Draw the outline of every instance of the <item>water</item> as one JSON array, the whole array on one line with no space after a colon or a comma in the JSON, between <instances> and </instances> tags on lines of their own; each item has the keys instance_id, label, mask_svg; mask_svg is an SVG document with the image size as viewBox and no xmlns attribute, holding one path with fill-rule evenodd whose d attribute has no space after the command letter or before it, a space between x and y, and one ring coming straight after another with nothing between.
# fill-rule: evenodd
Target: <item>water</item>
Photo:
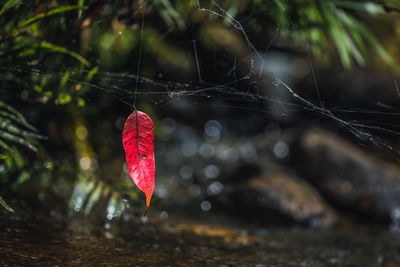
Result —
<instances>
[{"instance_id":1,"label":"water","mask_svg":"<svg viewBox=\"0 0 400 267\"><path fill-rule=\"evenodd\" d=\"M212 224L205 224L201 219L195 220L172 218L167 219L149 218L147 223L120 222L109 227L83 218L63 219L50 218L46 219L42 216L37 219L31 217L23 218L13 215L3 214L0 223L0 266L30 266L34 265L47 266L200 266L321 266L400 266L400 238L380 230L357 229L349 227L338 230L312 230L300 228L283 229L273 228L248 227L217 217Z\"/></svg>"}]
</instances>

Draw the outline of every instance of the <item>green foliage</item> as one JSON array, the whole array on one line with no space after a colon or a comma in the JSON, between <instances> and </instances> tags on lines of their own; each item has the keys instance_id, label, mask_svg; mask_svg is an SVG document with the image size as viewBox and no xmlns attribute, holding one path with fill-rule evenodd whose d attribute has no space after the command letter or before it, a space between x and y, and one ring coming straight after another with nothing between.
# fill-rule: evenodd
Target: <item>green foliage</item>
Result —
<instances>
[{"instance_id":1,"label":"green foliage","mask_svg":"<svg viewBox=\"0 0 400 267\"><path fill-rule=\"evenodd\" d=\"M32 143L29 139L44 139L44 136L37 134L37 130L31 125L27 122L23 115L10 106L1 101L0 102L0 146L4 151L13 152L13 151L9 143L16 143L20 145L24 146L31 150L36 151L37 149Z\"/></svg>"},{"instance_id":2,"label":"green foliage","mask_svg":"<svg viewBox=\"0 0 400 267\"><path fill-rule=\"evenodd\" d=\"M20 4L21 0L8 0L3 6L0 11L0 16L5 12L19 4Z\"/></svg>"},{"instance_id":3,"label":"green foliage","mask_svg":"<svg viewBox=\"0 0 400 267\"><path fill-rule=\"evenodd\" d=\"M125 182L105 181L94 177L90 177L83 175L79 175L79 178L70 197L69 206L69 215L71 216L78 213L82 213L86 215L89 215L95 204L103 200L107 202L107 207L106 209L107 213L106 218L110 221L118 218L127 206L128 204L124 202L124 197L127 197L132 200L138 200L138 191L132 189L132 183Z\"/></svg>"},{"instance_id":4,"label":"green foliage","mask_svg":"<svg viewBox=\"0 0 400 267\"><path fill-rule=\"evenodd\" d=\"M44 104L52 100L57 104L68 104L72 102L82 106L83 101L80 95L84 88L78 81L87 82L87 73L96 68L90 68L90 62L75 51L76 48L58 44L60 40L58 32L69 28L67 21L72 22L74 17L81 16L86 7L83 1L79 1L78 5L62 5L54 6L54 4L39 4L34 1L27 2L8 0L0 11L0 55L2 59L0 67L4 66L8 72L3 78L9 83L17 83L21 89L27 89L31 97L39 97ZM43 68L34 68L41 65L45 60L47 64L56 64L60 61L66 64L61 73L54 74ZM59 77L65 78L60 85ZM54 62L49 61L50 55ZM26 72L24 68L28 68Z\"/></svg>"},{"instance_id":5,"label":"green foliage","mask_svg":"<svg viewBox=\"0 0 400 267\"><path fill-rule=\"evenodd\" d=\"M84 7L78 6L64 6L56 8L55 8L46 12L43 12L30 18L24 19L18 22L17 27L13 30L16 31L20 28L22 28L31 24L37 21L46 17L62 13L69 11L78 9L82 9Z\"/></svg>"},{"instance_id":6,"label":"green foliage","mask_svg":"<svg viewBox=\"0 0 400 267\"><path fill-rule=\"evenodd\" d=\"M352 0L348 1L332 0L296 0L292 1L282 0L255 0L244 2L235 0L217 1L186 1L186 6L179 0L159 0L153 2L163 19L171 28L185 29L190 21L184 16L200 6L204 10L209 10L211 14L222 16L225 25L236 28L233 20L239 12L245 12L252 13L248 23L256 33L261 32L263 27L268 26L273 22L278 29L280 35L284 38L295 44L297 49L310 50L314 56L322 62L329 62L335 55L330 48L334 45L344 68L349 69L355 65L366 66L371 58L371 51L392 68L399 72L399 67L382 46L364 21L378 20L386 15L384 6L375 1L365 0Z\"/></svg>"},{"instance_id":7,"label":"green foliage","mask_svg":"<svg viewBox=\"0 0 400 267\"><path fill-rule=\"evenodd\" d=\"M33 151L37 151L37 147L33 143L33 139L44 139L45 137L38 134L36 129L30 124L26 120L23 115L10 106L1 101L0 102L0 156L0 173L3 173L0 182L4 183L7 179L4 173L15 171L15 169L20 170L22 169L25 163L22 155L16 147L11 144L15 144L23 146ZM30 176L28 172L22 170L15 180L15 184L19 184L25 182ZM13 210L0 198L0 204L9 211Z\"/></svg>"},{"instance_id":8,"label":"green foliage","mask_svg":"<svg viewBox=\"0 0 400 267\"><path fill-rule=\"evenodd\" d=\"M19 97L24 91L27 99L46 104L85 106L84 94L94 88L104 90L111 94L117 78L107 74L98 83L92 83L98 72L111 70L115 72L126 67L137 67L137 54L141 43L144 55L141 70L155 73L154 61L175 68L189 70L193 66L192 47L175 41L182 37L186 38L199 29L217 24L232 36L240 36L232 42L232 46L238 45L240 38L245 39L241 30L245 30L247 35L256 34L262 38L276 30L283 44L303 52L309 51L322 62L330 62L338 55L344 68L349 69L356 65L367 66L375 54L393 69L399 70L396 63L379 42L369 25L385 16L386 8L380 1L354 0L347 1L331 0L251 0L247 1L233 0L208 1L192 0L158 0L129 3L122 1L109 2L89 0L67 1L33 1L5 0L0 8L0 69L6 73L0 77L2 85L18 89L9 93ZM28 165L22 153L17 148L25 147L33 151L38 150L34 140L44 138L20 113L0 100L0 167L12 174L0 181L12 189L34 175L24 168ZM107 211L113 219L125 208L124 197L136 199L139 192L132 190L132 183L115 183L97 177L79 174L69 204L71 214L79 212L89 214L96 204L103 200L107 201ZM124 23L119 20L120 10L128 10L133 22ZM118 87L130 88L129 79L119 81ZM208 33L202 39L213 39L215 31L203 31ZM0 196L0 205L11 210ZM392 0L385 2L395 5L398 1ZM249 18L238 20L244 25L239 25L235 18ZM142 34L142 22L143 15L145 21ZM126 89L126 94L130 96L132 92ZM146 82L146 74L141 79Z\"/></svg>"},{"instance_id":9,"label":"green foliage","mask_svg":"<svg viewBox=\"0 0 400 267\"><path fill-rule=\"evenodd\" d=\"M10 212L14 212L14 210L10 207L8 205L3 199L0 195L0 205L4 207L6 210Z\"/></svg>"},{"instance_id":10,"label":"green foliage","mask_svg":"<svg viewBox=\"0 0 400 267\"><path fill-rule=\"evenodd\" d=\"M69 50L64 47L53 44L46 42L41 42L40 45L40 47L49 52L57 52L65 54L70 56L74 58L84 65L85 66L89 66L90 64L89 62L77 53Z\"/></svg>"},{"instance_id":11,"label":"green foliage","mask_svg":"<svg viewBox=\"0 0 400 267\"><path fill-rule=\"evenodd\" d=\"M186 23L184 17L185 12L181 12L186 10L185 6L184 8L184 3L181 1L176 2L174 6L173 5L170 0L154 0L154 5L157 9L160 15L164 20L170 27L174 27L177 26L179 30L184 30L186 27ZM189 5L193 5L193 3L189 3Z\"/></svg>"},{"instance_id":12,"label":"green foliage","mask_svg":"<svg viewBox=\"0 0 400 267\"><path fill-rule=\"evenodd\" d=\"M327 61L333 56L330 52L330 44L333 42L337 50L344 68L349 69L356 63L361 66L366 65L368 60L371 56L370 51L373 51L377 55L391 67L398 71L400 70L395 62L389 55L371 32L363 21L364 18L377 18L385 14L384 8L375 2L354 0L350 1L324 0L298 0L294 1L274 0L273 3L265 4L265 1L253 1L253 9L261 13L265 11L276 22L282 36L294 42L299 46L306 46L311 50L315 57L323 61Z\"/></svg>"}]
</instances>

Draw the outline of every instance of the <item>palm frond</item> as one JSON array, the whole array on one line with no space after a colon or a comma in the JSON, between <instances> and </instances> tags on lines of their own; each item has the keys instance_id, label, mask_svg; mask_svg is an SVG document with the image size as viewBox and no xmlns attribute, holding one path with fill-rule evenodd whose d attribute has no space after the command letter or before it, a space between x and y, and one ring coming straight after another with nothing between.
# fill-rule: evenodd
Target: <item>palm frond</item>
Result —
<instances>
[{"instance_id":1,"label":"palm frond","mask_svg":"<svg viewBox=\"0 0 400 267\"><path fill-rule=\"evenodd\" d=\"M0 101L0 149L11 151L10 143L15 143L26 147L33 151L37 151L36 146L32 143L31 139L45 139L46 137L36 133L37 131L34 127L27 122L23 115L13 108L2 101Z\"/></svg>"}]
</instances>

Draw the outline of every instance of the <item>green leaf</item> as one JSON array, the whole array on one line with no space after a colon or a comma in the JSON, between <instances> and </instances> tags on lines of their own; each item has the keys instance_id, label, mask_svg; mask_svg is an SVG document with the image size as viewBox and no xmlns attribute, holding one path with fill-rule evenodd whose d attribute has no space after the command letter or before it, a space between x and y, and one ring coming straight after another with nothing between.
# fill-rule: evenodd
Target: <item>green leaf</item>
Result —
<instances>
[{"instance_id":1,"label":"green leaf","mask_svg":"<svg viewBox=\"0 0 400 267\"><path fill-rule=\"evenodd\" d=\"M97 66L93 68L88 72L86 79L87 81L91 81L93 77L98 71L98 67Z\"/></svg>"},{"instance_id":2,"label":"green leaf","mask_svg":"<svg viewBox=\"0 0 400 267\"><path fill-rule=\"evenodd\" d=\"M6 139L6 140L14 142L24 146L36 152L37 150L37 148L27 141L22 138L9 133L4 131L0 130L0 138Z\"/></svg>"},{"instance_id":3,"label":"green leaf","mask_svg":"<svg viewBox=\"0 0 400 267\"><path fill-rule=\"evenodd\" d=\"M3 199L0 195L0 205L4 207L6 210L10 212L14 212L14 210L10 207L8 205Z\"/></svg>"},{"instance_id":4,"label":"green leaf","mask_svg":"<svg viewBox=\"0 0 400 267\"><path fill-rule=\"evenodd\" d=\"M80 176L78 181L74 188L74 189L70 198L69 207L69 215L71 216L74 214L79 212L83 208L86 201L90 192L92 191L95 186L95 182L93 181L89 178L82 176Z\"/></svg>"},{"instance_id":5,"label":"green leaf","mask_svg":"<svg viewBox=\"0 0 400 267\"><path fill-rule=\"evenodd\" d=\"M330 28L331 34L338 50L340 58L344 67L344 68L349 69L352 65L352 63L348 46L347 47L348 42L348 38L347 34L344 29L342 24L337 20L329 13L326 14L328 20L330 21L331 26Z\"/></svg>"},{"instance_id":6,"label":"green leaf","mask_svg":"<svg viewBox=\"0 0 400 267\"><path fill-rule=\"evenodd\" d=\"M78 98L77 103L79 107L84 107L86 104L85 100L82 98Z\"/></svg>"},{"instance_id":7,"label":"green leaf","mask_svg":"<svg viewBox=\"0 0 400 267\"><path fill-rule=\"evenodd\" d=\"M6 150L10 152L12 152L12 150L10 146L9 146L4 142L0 140L0 147L1 147Z\"/></svg>"},{"instance_id":8,"label":"green leaf","mask_svg":"<svg viewBox=\"0 0 400 267\"><path fill-rule=\"evenodd\" d=\"M84 0L79 0L78 3L79 8L80 6L78 13L78 18L80 19L82 16L83 11L84 7Z\"/></svg>"},{"instance_id":9,"label":"green leaf","mask_svg":"<svg viewBox=\"0 0 400 267\"><path fill-rule=\"evenodd\" d=\"M89 214L93 206L99 199L102 194L103 190L103 184L101 183L99 183L92 192L89 198L84 211L85 214Z\"/></svg>"},{"instance_id":10,"label":"green leaf","mask_svg":"<svg viewBox=\"0 0 400 267\"><path fill-rule=\"evenodd\" d=\"M36 152L37 148L28 141L24 138L46 139L46 137L38 134L36 129L26 121L23 115L10 106L1 101L0 102L0 147L7 151L11 152L12 156L15 160L17 151L13 151L10 147L7 141L14 142L22 145ZM29 129L34 131L25 130L19 127L20 126L24 126ZM14 124L16 123L20 124L17 126Z\"/></svg>"},{"instance_id":11,"label":"green leaf","mask_svg":"<svg viewBox=\"0 0 400 267\"><path fill-rule=\"evenodd\" d=\"M69 94L65 92L61 92L57 97L57 99L55 101L56 104L60 104L62 105L69 104L72 100L72 96Z\"/></svg>"},{"instance_id":12,"label":"green leaf","mask_svg":"<svg viewBox=\"0 0 400 267\"><path fill-rule=\"evenodd\" d=\"M159 11L161 16L168 25L170 27L174 27L175 25L180 29L182 30L186 27L185 22L181 14L177 11L173 5L172 5L170 0L154 0L154 4Z\"/></svg>"},{"instance_id":13,"label":"green leaf","mask_svg":"<svg viewBox=\"0 0 400 267\"><path fill-rule=\"evenodd\" d=\"M70 74L69 70L68 72L67 70L61 78L60 83L60 88L63 88L67 83L69 79Z\"/></svg>"},{"instance_id":14,"label":"green leaf","mask_svg":"<svg viewBox=\"0 0 400 267\"><path fill-rule=\"evenodd\" d=\"M17 5L22 1L20 0L8 0L3 6L0 11L0 16L5 12L10 9Z\"/></svg>"},{"instance_id":15,"label":"green leaf","mask_svg":"<svg viewBox=\"0 0 400 267\"><path fill-rule=\"evenodd\" d=\"M345 1L334 1L334 4L339 7L351 9L367 13L373 15L381 14L385 13L384 8L380 5L376 3L372 2L365 2Z\"/></svg>"},{"instance_id":16,"label":"green leaf","mask_svg":"<svg viewBox=\"0 0 400 267\"><path fill-rule=\"evenodd\" d=\"M47 12L41 13L33 17L20 21L17 26L20 28L24 27L41 19L49 16L57 14L62 13L69 11L78 9L82 9L83 7L79 5L75 5L73 6L64 6L53 9Z\"/></svg>"},{"instance_id":17,"label":"green leaf","mask_svg":"<svg viewBox=\"0 0 400 267\"><path fill-rule=\"evenodd\" d=\"M110 221L111 221L118 218L121 214L125 208L125 206L123 202L119 197L118 192L117 194L116 192L112 194L109 200L107 207L107 220Z\"/></svg>"},{"instance_id":18,"label":"green leaf","mask_svg":"<svg viewBox=\"0 0 400 267\"><path fill-rule=\"evenodd\" d=\"M40 47L47 50L51 52L57 52L61 53L66 54L76 59L84 65L87 66L91 65L90 64L87 60L77 53L73 51L67 49L67 48L60 46L59 46L45 41L40 44Z\"/></svg>"},{"instance_id":19,"label":"green leaf","mask_svg":"<svg viewBox=\"0 0 400 267\"><path fill-rule=\"evenodd\" d=\"M5 113L4 111L0 111L0 115L5 116L19 123L29 129L35 132L37 132L36 128L29 124L21 113L16 110L10 106L1 101L0 102L0 108L2 108L9 112Z\"/></svg>"},{"instance_id":20,"label":"green leaf","mask_svg":"<svg viewBox=\"0 0 400 267\"><path fill-rule=\"evenodd\" d=\"M370 43L375 50L376 52L381 58L383 60L389 65L394 68L394 70L398 73L400 73L400 71L399 67L395 61L392 58L381 45L374 35L365 28L360 28L361 31L364 36Z\"/></svg>"},{"instance_id":21,"label":"green leaf","mask_svg":"<svg viewBox=\"0 0 400 267\"><path fill-rule=\"evenodd\" d=\"M12 187L13 191L14 190L21 184L25 182L31 178L31 174L27 171L23 171L19 176L15 182L14 183Z\"/></svg>"},{"instance_id":22,"label":"green leaf","mask_svg":"<svg viewBox=\"0 0 400 267\"><path fill-rule=\"evenodd\" d=\"M0 116L0 128L5 130L9 132L9 133L21 135L25 137L29 137L39 139L45 139L45 137L41 135L23 130L5 121L2 121Z\"/></svg>"}]
</instances>

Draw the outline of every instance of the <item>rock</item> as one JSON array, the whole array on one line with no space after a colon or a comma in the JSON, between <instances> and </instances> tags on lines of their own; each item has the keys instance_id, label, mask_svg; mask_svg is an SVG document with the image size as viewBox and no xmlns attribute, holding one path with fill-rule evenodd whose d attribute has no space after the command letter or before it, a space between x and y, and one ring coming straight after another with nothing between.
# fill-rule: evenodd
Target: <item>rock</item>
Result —
<instances>
[{"instance_id":1,"label":"rock","mask_svg":"<svg viewBox=\"0 0 400 267\"><path fill-rule=\"evenodd\" d=\"M330 227L337 221L337 217L335 213L324 201L316 190L306 182L302 180L283 173L271 173L252 178L247 182L240 185L232 191L230 198L241 211L247 211L247 215L254 215L260 217L268 223L278 223L281 221L292 223L294 222L307 224L313 227Z\"/></svg>"},{"instance_id":2,"label":"rock","mask_svg":"<svg viewBox=\"0 0 400 267\"><path fill-rule=\"evenodd\" d=\"M299 168L303 175L319 188L323 194L336 203L365 215L387 219L391 218L395 224L399 220L400 208L400 169L394 165L387 163L375 158L351 144L325 131L315 129L307 131L301 138L297 158Z\"/></svg>"}]
</instances>

